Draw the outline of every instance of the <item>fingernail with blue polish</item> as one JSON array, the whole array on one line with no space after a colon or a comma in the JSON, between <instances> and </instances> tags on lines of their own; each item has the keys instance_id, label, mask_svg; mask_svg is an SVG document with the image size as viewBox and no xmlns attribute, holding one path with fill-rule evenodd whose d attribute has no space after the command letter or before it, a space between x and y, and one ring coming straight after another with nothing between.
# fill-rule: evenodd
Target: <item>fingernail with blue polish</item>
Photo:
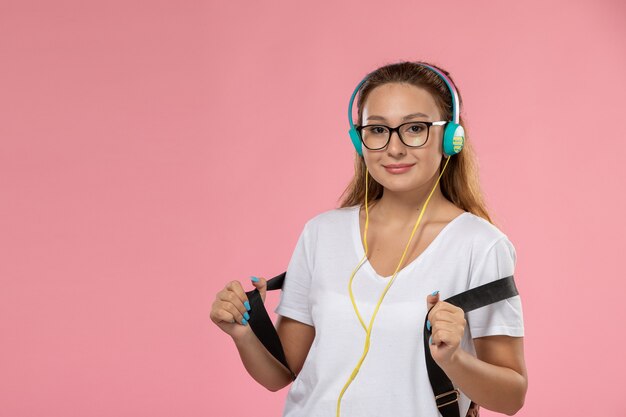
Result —
<instances>
[{"instance_id":1,"label":"fingernail with blue polish","mask_svg":"<svg viewBox=\"0 0 626 417\"><path fill-rule=\"evenodd\" d=\"M432 296L436 296L439 292L439 290L436 291L431 294Z\"/></svg>"},{"instance_id":2,"label":"fingernail with blue polish","mask_svg":"<svg viewBox=\"0 0 626 417\"><path fill-rule=\"evenodd\" d=\"M431 324L429 320L428 319L426 325L428 330L430 331L431 329Z\"/></svg>"},{"instance_id":3,"label":"fingernail with blue polish","mask_svg":"<svg viewBox=\"0 0 626 417\"><path fill-rule=\"evenodd\" d=\"M246 312L243 314L243 316L245 320L249 320L250 318L249 314Z\"/></svg>"},{"instance_id":4,"label":"fingernail with blue polish","mask_svg":"<svg viewBox=\"0 0 626 417\"><path fill-rule=\"evenodd\" d=\"M259 282L259 279L256 277L255 276L251 276L250 278L252 282Z\"/></svg>"},{"instance_id":5,"label":"fingernail with blue polish","mask_svg":"<svg viewBox=\"0 0 626 417\"><path fill-rule=\"evenodd\" d=\"M429 344L433 345L431 344L433 344L432 341L432 336L430 336L429 340Z\"/></svg>"},{"instance_id":6,"label":"fingernail with blue polish","mask_svg":"<svg viewBox=\"0 0 626 417\"><path fill-rule=\"evenodd\" d=\"M244 304L245 307L247 311L250 311L251 307L250 306L249 301L245 301Z\"/></svg>"},{"instance_id":7,"label":"fingernail with blue polish","mask_svg":"<svg viewBox=\"0 0 626 417\"><path fill-rule=\"evenodd\" d=\"M242 325L245 325L243 326L247 325L248 322L247 319L243 318L242 321Z\"/></svg>"}]
</instances>

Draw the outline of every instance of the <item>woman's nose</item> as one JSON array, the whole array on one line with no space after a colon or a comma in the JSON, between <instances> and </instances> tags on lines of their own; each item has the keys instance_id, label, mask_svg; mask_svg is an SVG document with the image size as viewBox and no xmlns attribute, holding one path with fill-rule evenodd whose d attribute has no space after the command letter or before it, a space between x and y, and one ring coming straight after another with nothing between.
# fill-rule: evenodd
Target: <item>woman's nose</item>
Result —
<instances>
[{"instance_id":1,"label":"woman's nose","mask_svg":"<svg viewBox=\"0 0 626 417\"><path fill-rule=\"evenodd\" d=\"M389 143L387 147L387 152L391 155L402 155L406 153L406 147L401 140L397 131L393 131L391 135Z\"/></svg>"}]
</instances>

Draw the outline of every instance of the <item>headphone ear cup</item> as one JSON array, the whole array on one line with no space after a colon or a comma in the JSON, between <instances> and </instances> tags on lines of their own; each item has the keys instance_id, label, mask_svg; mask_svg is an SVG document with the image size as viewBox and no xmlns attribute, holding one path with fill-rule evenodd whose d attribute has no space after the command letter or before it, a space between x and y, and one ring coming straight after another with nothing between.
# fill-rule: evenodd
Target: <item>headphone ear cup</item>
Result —
<instances>
[{"instance_id":1,"label":"headphone ear cup","mask_svg":"<svg viewBox=\"0 0 626 417\"><path fill-rule=\"evenodd\" d=\"M459 153L462 149L464 145L465 139L465 135L464 128L460 125L453 122L448 122L444 131L443 144L443 151L446 155L450 156Z\"/></svg>"},{"instance_id":2,"label":"headphone ear cup","mask_svg":"<svg viewBox=\"0 0 626 417\"><path fill-rule=\"evenodd\" d=\"M359 134L355 128L351 127L349 131L350 138L354 147L356 151L360 156L364 155L362 153L362 143Z\"/></svg>"}]
</instances>

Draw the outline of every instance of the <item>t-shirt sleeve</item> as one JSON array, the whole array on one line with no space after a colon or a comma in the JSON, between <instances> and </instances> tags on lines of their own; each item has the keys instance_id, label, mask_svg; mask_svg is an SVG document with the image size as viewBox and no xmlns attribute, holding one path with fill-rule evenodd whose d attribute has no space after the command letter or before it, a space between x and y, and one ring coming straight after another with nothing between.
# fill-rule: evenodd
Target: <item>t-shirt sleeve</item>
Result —
<instances>
[{"instance_id":1,"label":"t-shirt sleeve","mask_svg":"<svg viewBox=\"0 0 626 417\"><path fill-rule=\"evenodd\" d=\"M523 313L522 309L521 298L517 296L491 304L467 313L467 320L472 338L494 335L505 335L517 337L522 337L524 333ZM483 258L479 260L470 277L470 289L514 274L516 259L516 252L514 247L507 237L503 236L490 247Z\"/></svg>"},{"instance_id":2,"label":"t-shirt sleeve","mask_svg":"<svg viewBox=\"0 0 626 417\"><path fill-rule=\"evenodd\" d=\"M312 272L311 274L310 231L310 224L307 223L300 235L287 268L285 281L284 281L279 303L275 310L275 313L298 321L312 326L313 324L310 307L309 294Z\"/></svg>"}]
</instances>

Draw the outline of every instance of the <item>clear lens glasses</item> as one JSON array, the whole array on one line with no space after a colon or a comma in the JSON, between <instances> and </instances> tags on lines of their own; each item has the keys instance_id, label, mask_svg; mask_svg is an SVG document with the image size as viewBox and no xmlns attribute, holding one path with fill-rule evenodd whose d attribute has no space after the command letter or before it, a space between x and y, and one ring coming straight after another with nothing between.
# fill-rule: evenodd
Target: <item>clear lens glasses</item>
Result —
<instances>
[{"instance_id":1,"label":"clear lens glasses","mask_svg":"<svg viewBox=\"0 0 626 417\"><path fill-rule=\"evenodd\" d=\"M377 150L385 148L390 141L391 135L395 130L398 134L400 139L406 146L413 147L420 147L426 144L429 136L429 129L431 125L444 125L447 121L439 121L435 122L410 122L402 124L394 128L384 125L369 125L357 127L357 131L361 134L361 139L365 147L371 150Z\"/></svg>"}]
</instances>

